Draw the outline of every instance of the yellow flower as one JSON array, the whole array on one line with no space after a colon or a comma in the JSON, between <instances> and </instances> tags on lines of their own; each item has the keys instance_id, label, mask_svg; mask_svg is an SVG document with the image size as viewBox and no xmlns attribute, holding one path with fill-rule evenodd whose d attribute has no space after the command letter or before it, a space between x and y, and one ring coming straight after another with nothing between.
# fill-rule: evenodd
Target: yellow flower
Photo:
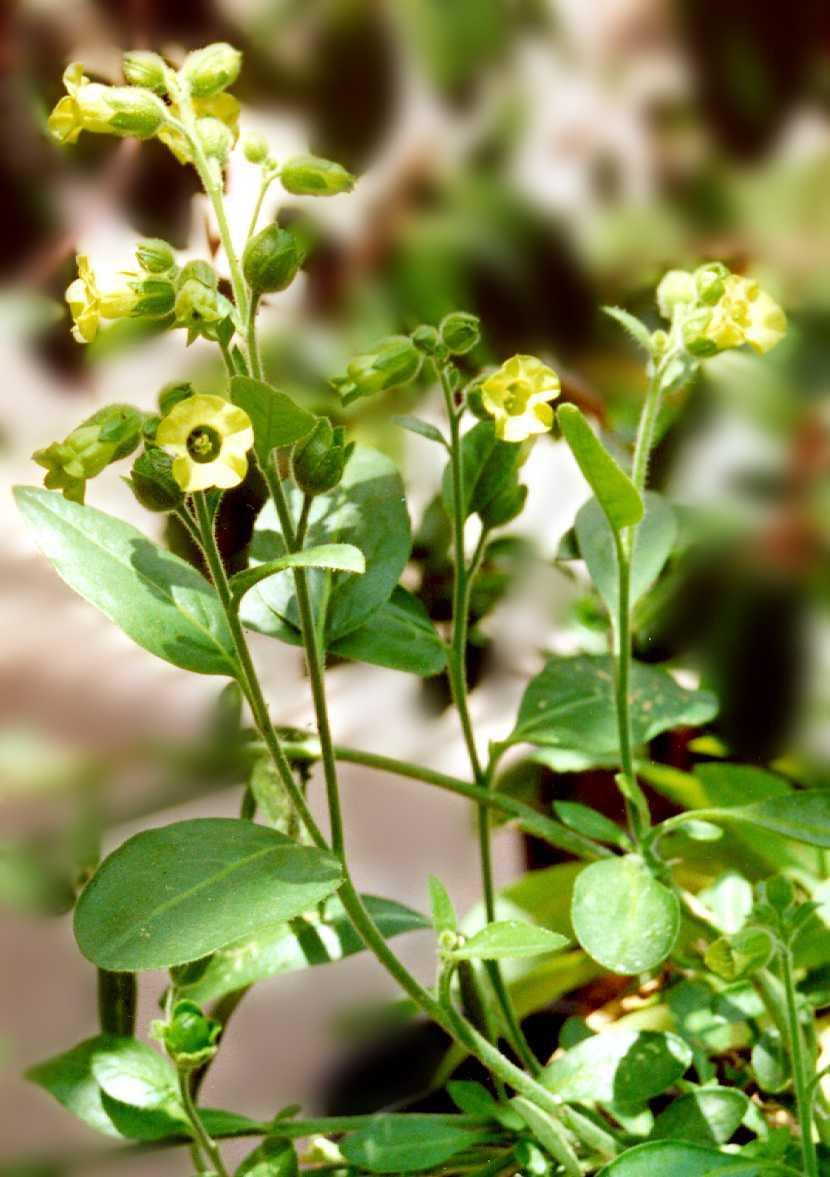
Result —
<instances>
[{"instance_id":1,"label":"yellow flower","mask_svg":"<svg viewBox=\"0 0 830 1177\"><path fill-rule=\"evenodd\" d=\"M764 354L781 341L787 331L787 320L784 311L767 292L762 289L756 281L731 274L725 281L725 293L719 304L740 328L743 335L742 342L746 342L759 354Z\"/></svg>"},{"instance_id":2,"label":"yellow flower","mask_svg":"<svg viewBox=\"0 0 830 1177\"><path fill-rule=\"evenodd\" d=\"M559 395L560 383L557 374L536 357L527 355L516 355L508 360L485 380L480 387L482 405L494 419L496 435L502 440L515 443L522 442L532 435L546 433L553 423L553 411L549 403Z\"/></svg>"},{"instance_id":3,"label":"yellow flower","mask_svg":"<svg viewBox=\"0 0 830 1177\"><path fill-rule=\"evenodd\" d=\"M47 125L50 133L58 142L70 144L76 142L82 130L98 133L145 138L154 136L167 117L167 108L159 97L140 87L112 86L92 82L83 74L83 66L76 62L67 67L62 78L68 94L59 100L49 117Z\"/></svg>"},{"instance_id":4,"label":"yellow flower","mask_svg":"<svg viewBox=\"0 0 830 1177\"><path fill-rule=\"evenodd\" d=\"M96 337L102 319L113 319L130 315L138 302L138 294L126 284L103 293L99 291L95 277L86 254L77 256L78 276L66 290L65 295L74 323L72 335L79 343L89 343Z\"/></svg>"},{"instance_id":5,"label":"yellow flower","mask_svg":"<svg viewBox=\"0 0 830 1177\"><path fill-rule=\"evenodd\" d=\"M247 453L253 443L253 429L249 417L243 410L220 397L212 395L195 395L178 402L159 424L155 441L175 454L172 469L173 477L184 492L189 493L214 487L226 489L241 483L247 472Z\"/></svg>"}]
</instances>

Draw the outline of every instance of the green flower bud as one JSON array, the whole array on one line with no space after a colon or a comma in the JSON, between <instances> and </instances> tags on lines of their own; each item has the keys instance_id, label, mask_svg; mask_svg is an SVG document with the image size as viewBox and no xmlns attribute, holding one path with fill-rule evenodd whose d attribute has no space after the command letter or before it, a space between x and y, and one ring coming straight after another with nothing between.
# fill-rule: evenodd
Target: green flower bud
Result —
<instances>
[{"instance_id":1,"label":"green flower bud","mask_svg":"<svg viewBox=\"0 0 830 1177\"><path fill-rule=\"evenodd\" d=\"M164 239L154 238L148 238L138 242L135 253L139 266L148 273L157 274L167 273L175 267L175 258L172 247Z\"/></svg>"},{"instance_id":2,"label":"green flower bud","mask_svg":"<svg viewBox=\"0 0 830 1177\"><path fill-rule=\"evenodd\" d=\"M128 455L138 445L144 416L130 405L110 405L99 410L69 434L63 442L55 442L33 454L33 459L47 471L44 477L44 485L49 489L60 490L66 498L80 503L84 502L86 481L96 476L112 462Z\"/></svg>"},{"instance_id":3,"label":"green flower bud","mask_svg":"<svg viewBox=\"0 0 830 1177\"><path fill-rule=\"evenodd\" d=\"M524 507L527 498L528 490L527 486L515 482L501 487L498 491L478 512L484 526L489 529L503 526L510 522L520 514Z\"/></svg>"},{"instance_id":4,"label":"green flower bud","mask_svg":"<svg viewBox=\"0 0 830 1177\"><path fill-rule=\"evenodd\" d=\"M141 50L134 50L124 53L122 60L122 66L125 79L130 85L143 87L159 94L166 94L167 87L165 62L157 53Z\"/></svg>"},{"instance_id":5,"label":"green flower bud","mask_svg":"<svg viewBox=\"0 0 830 1177\"><path fill-rule=\"evenodd\" d=\"M341 427L333 428L328 419L320 417L309 433L294 444L291 455L292 474L298 487L307 495L322 494L334 488L340 481L352 447L345 444L345 430Z\"/></svg>"},{"instance_id":6,"label":"green flower bud","mask_svg":"<svg viewBox=\"0 0 830 1177\"><path fill-rule=\"evenodd\" d=\"M197 281L213 290L218 290L218 276L215 270L206 262L200 259L196 259L185 264L177 277L177 289L181 289L184 284L191 280Z\"/></svg>"},{"instance_id":7,"label":"green flower bud","mask_svg":"<svg viewBox=\"0 0 830 1177\"><path fill-rule=\"evenodd\" d=\"M719 262L712 262L701 266L694 272L694 278L698 299L706 305L713 305L721 299L725 291L724 280L730 276L730 272L727 266Z\"/></svg>"},{"instance_id":8,"label":"green flower bud","mask_svg":"<svg viewBox=\"0 0 830 1177\"><path fill-rule=\"evenodd\" d=\"M346 377L336 378L330 382L340 394L343 404L347 405L359 397L368 396L406 383L417 376L423 357L410 336L389 336L379 344L373 352L355 357L348 365Z\"/></svg>"},{"instance_id":9,"label":"green flower bud","mask_svg":"<svg viewBox=\"0 0 830 1177\"><path fill-rule=\"evenodd\" d=\"M719 349L716 341L707 335L712 321L712 311L706 308L702 308L689 316L683 323L683 339L686 350L695 357L706 357L716 354Z\"/></svg>"},{"instance_id":10,"label":"green flower bud","mask_svg":"<svg viewBox=\"0 0 830 1177\"><path fill-rule=\"evenodd\" d=\"M657 287L656 296L658 307L662 316L667 319L671 319L679 306L691 304L697 300L697 291L693 275L686 271L680 270L670 270L664 276Z\"/></svg>"},{"instance_id":11,"label":"green flower bud","mask_svg":"<svg viewBox=\"0 0 830 1177\"><path fill-rule=\"evenodd\" d=\"M217 321L224 316L218 291L195 279L190 279L181 286L175 298L175 314L178 322L185 325L196 325Z\"/></svg>"},{"instance_id":12,"label":"green flower bud","mask_svg":"<svg viewBox=\"0 0 830 1177\"><path fill-rule=\"evenodd\" d=\"M176 293L173 283L167 279L159 277L149 277L131 281L129 284L137 298L129 313L136 317L140 316L158 318L165 317L173 311L176 298Z\"/></svg>"},{"instance_id":13,"label":"green flower bud","mask_svg":"<svg viewBox=\"0 0 830 1177\"><path fill-rule=\"evenodd\" d=\"M217 42L188 54L180 70L180 75L187 84L192 95L200 98L213 96L224 90L235 82L240 72L242 54L227 42Z\"/></svg>"},{"instance_id":14,"label":"green flower bud","mask_svg":"<svg viewBox=\"0 0 830 1177\"><path fill-rule=\"evenodd\" d=\"M651 335L650 339L652 359L657 363L665 355L669 342L669 336L667 332L662 330L655 330Z\"/></svg>"},{"instance_id":15,"label":"green flower bud","mask_svg":"<svg viewBox=\"0 0 830 1177\"><path fill-rule=\"evenodd\" d=\"M83 426L97 426L100 431L100 440L115 447L111 460L115 461L127 456L136 448L141 437L144 415L132 406L123 404L114 404L103 407L85 421Z\"/></svg>"},{"instance_id":16,"label":"green flower bud","mask_svg":"<svg viewBox=\"0 0 830 1177\"><path fill-rule=\"evenodd\" d=\"M243 137L242 149L245 157L251 164L262 164L268 157L269 151L267 143L263 136L253 133L248 133Z\"/></svg>"},{"instance_id":17,"label":"green flower bud","mask_svg":"<svg viewBox=\"0 0 830 1177\"><path fill-rule=\"evenodd\" d=\"M208 158L216 159L221 167L226 164L234 143L234 135L231 129L219 119L212 117L204 117L197 120L197 132L204 151Z\"/></svg>"},{"instance_id":18,"label":"green flower bud","mask_svg":"<svg viewBox=\"0 0 830 1177\"><path fill-rule=\"evenodd\" d=\"M157 401L161 416L166 416L175 405L181 401L195 395L191 382L184 381L165 385L158 394Z\"/></svg>"},{"instance_id":19,"label":"green flower bud","mask_svg":"<svg viewBox=\"0 0 830 1177\"><path fill-rule=\"evenodd\" d=\"M152 138L166 119L166 107L159 97L145 89L128 86L108 86L97 83L90 83L79 88L75 97L83 129L125 137Z\"/></svg>"},{"instance_id":20,"label":"green flower bud","mask_svg":"<svg viewBox=\"0 0 830 1177\"><path fill-rule=\"evenodd\" d=\"M280 180L285 190L291 194L303 196L330 196L351 191L355 182L355 177L339 164L328 160L308 155L295 157L283 164L280 173Z\"/></svg>"},{"instance_id":21,"label":"green flower bud","mask_svg":"<svg viewBox=\"0 0 830 1177\"><path fill-rule=\"evenodd\" d=\"M426 354L431 355L435 354L441 347L441 340L437 328L431 325L424 324L417 327L412 333L411 338L416 347Z\"/></svg>"},{"instance_id":22,"label":"green flower bud","mask_svg":"<svg viewBox=\"0 0 830 1177\"><path fill-rule=\"evenodd\" d=\"M163 449L151 447L138 457L134 463L128 481L138 502L147 509L154 512L167 512L175 509L183 503L184 495L172 475L172 459Z\"/></svg>"},{"instance_id":23,"label":"green flower bud","mask_svg":"<svg viewBox=\"0 0 830 1177\"><path fill-rule=\"evenodd\" d=\"M304 259L304 255L296 236L272 223L249 240L243 255L243 269L245 277L255 297L265 294L285 290L293 280Z\"/></svg>"},{"instance_id":24,"label":"green flower bud","mask_svg":"<svg viewBox=\"0 0 830 1177\"><path fill-rule=\"evenodd\" d=\"M300 1170L294 1145L290 1140L278 1137L271 1137L266 1139L248 1155L237 1170L235 1177L299 1177Z\"/></svg>"},{"instance_id":25,"label":"green flower bud","mask_svg":"<svg viewBox=\"0 0 830 1177\"><path fill-rule=\"evenodd\" d=\"M222 1030L221 1023L205 1015L197 1004L188 1000L182 1000L176 1003L169 1021L153 1023L152 1034L161 1041L170 1057L180 1070L192 1070L213 1058L218 1050L217 1042Z\"/></svg>"},{"instance_id":26,"label":"green flower bud","mask_svg":"<svg viewBox=\"0 0 830 1177\"><path fill-rule=\"evenodd\" d=\"M481 336L479 318L471 313L463 312L454 312L445 316L440 325L440 332L442 340L451 354L459 355L467 353L477 345Z\"/></svg>"}]
</instances>

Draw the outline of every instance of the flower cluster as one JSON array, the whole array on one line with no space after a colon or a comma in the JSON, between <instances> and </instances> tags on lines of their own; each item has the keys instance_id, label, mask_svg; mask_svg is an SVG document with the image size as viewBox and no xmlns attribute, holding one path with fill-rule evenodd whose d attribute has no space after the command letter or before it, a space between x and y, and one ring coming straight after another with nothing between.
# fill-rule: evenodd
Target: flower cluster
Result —
<instances>
[{"instance_id":1,"label":"flower cluster","mask_svg":"<svg viewBox=\"0 0 830 1177\"><path fill-rule=\"evenodd\" d=\"M705 357L747 344L758 354L764 354L779 343L786 332L787 322L785 313L770 295L753 279L732 273L721 263L707 263L693 272L673 270L666 274L657 289L657 301L661 314L678 327L683 345L690 354L697 357Z\"/></svg>"}]
</instances>

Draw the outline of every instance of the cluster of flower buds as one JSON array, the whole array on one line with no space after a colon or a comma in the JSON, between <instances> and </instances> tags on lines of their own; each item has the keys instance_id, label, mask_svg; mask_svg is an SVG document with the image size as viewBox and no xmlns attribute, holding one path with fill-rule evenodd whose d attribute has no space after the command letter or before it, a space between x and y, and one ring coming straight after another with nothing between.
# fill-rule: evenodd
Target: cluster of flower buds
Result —
<instances>
[{"instance_id":1,"label":"cluster of flower buds","mask_svg":"<svg viewBox=\"0 0 830 1177\"><path fill-rule=\"evenodd\" d=\"M83 504L87 481L101 473L110 464L127 456L135 450L142 435L145 418L140 411L128 405L114 404L100 409L76 428L62 442L55 442L33 454L33 459L46 470L44 485L49 489L62 491L63 497Z\"/></svg>"},{"instance_id":2,"label":"cluster of flower buds","mask_svg":"<svg viewBox=\"0 0 830 1177\"><path fill-rule=\"evenodd\" d=\"M217 324L234 315L234 306L219 290L219 278L212 266L203 260L195 260L186 264L177 276L175 287L175 322L188 330L189 342L199 334L215 339Z\"/></svg>"},{"instance_id":3,"label":"cluster of flower buds","mask_svg":"<svg viewBox=\"0 0 830 1177\"><path fill-rule=\"evenodd\" d=\"M778 344L786 332L787 324L785 313L775 301L755 280L732 273L723 263L713 262L702 265L694 272L672 270L665 275L657 288L657 300L661 315L672 322L672 329L688 353L698 359L748 344L757 354L763 354Z\"/></svg>"}]
</instances>

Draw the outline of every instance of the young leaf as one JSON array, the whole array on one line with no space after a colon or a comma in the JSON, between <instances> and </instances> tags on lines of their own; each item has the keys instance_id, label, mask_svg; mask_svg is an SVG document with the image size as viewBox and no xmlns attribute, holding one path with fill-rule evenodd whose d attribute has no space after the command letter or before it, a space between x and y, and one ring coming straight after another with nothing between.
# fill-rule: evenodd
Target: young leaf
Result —
<instances>
[{"instance_id":1,"label":"young leaf","mask_svg":"<svg viewBox=\"0 0 830 1177\"><path fill-rule=\"evenodd\" d=\"M633 975L656 968L670 953L676 941L680 926L680 907L676 894L656 879L640 857L633 854L589 864L577 877L572 898L571 917L579 944L597 961L611 971L623 975Z\"/></svg>"},{"instance_id":2,"label":"young leaf","mask_svg":"<svg viewBox=\"0 0 830 1177\"><path fill-rule=\"evenodd\" d=\"M617 464L595 435L576 406L565 404L559 408L557 416L561 429L583 475L589 484L615 532L639 522L643 518L644 506L640 494L629 477Z\"/></svg>"},{"instance_id":3,"label":"young leaf","mask_svg":"<svg viewBox=\"0 0 830 1177\"><path fill-rule=\"evenodd\" d=\"M332 642L329 646L330 652L335 655L426 677L441 673L446 664L447 654L446 647L420 600L398 584L390 597L364 624Z\"/></svg>"},{"instance_id":4,"label":"young leaf","mask_svg":"<svg viewBox=\"0 0 830 1177\"><path fill-rule=\"evenodd\" d=\"M594 840L622 847L630 847L630 840L624 831L613 821L595 810L576 802L557 800L552 805L558 818L570 828Z\"/></svg>"},{"instance_id":5,"label":"young leaf","mask_svg":"<svg viewBox=\"0 0 830 1177\"><path fill-rule=\"evenodd\" d=\"M392 421L404 429L410 432L437 443L448 449L448 442L437 427L416 417L410 416L393 416Z\"/></svg>"},{"instance_id":6,"label":"young leaf","mask_svg":"<svg viewBox=\"0 0 830 1177\"><path fill-rule=\"evenodd\" d=\"M525 1097L517 1096L510 1103L522 1117L538 1143L556 1162L562 1173L570 1177L581 1177L583 1168L573 1147L573 1139L563 1126Z\"/></svg>"},{"instance_id":7,"label":"young leaf","mask_svg":"<svg viewBox=\"0 0 830 1177\"><path fill-rule=\"evenodd\" d=\"M678 1035L616 1027L587 1038L553 1060L544 1070L543 1081L546 1088L569 1102L593 1104L617 1104L630 1107L644 1103L662 1093L679 1080L691 1064L693 1056L691 1048Z\"/></svg>"},{"instance_id":8,"label":"young leaf","mask_svg":"<svg viewBox=\"0 0 830 1177\"><path fill-rule=\"evenodd\" d=\"M36 542L67 584L114 622L141 647L179 667L201 673L236 676L238 670L233 642L215 591L203 576L185 561L153 543L134 527L94 508L67 500L57 493L30 487L17 487L15 495L19 509L33 530Z\"/></svg>"},{"instance_id":9,"label":"young leaf","mask_svg":"<svg viewBox=\"0 0 830 1177\"><path fill-rule=\"evenodd\" d=\"M350 544L326 544L283 555L275 559L238 572L230 579L230 586L234 597L237 601L254 585L277 573L293 568L314 568L358 574L365 573L365 559L361 550Z\"/></svg>"},{"instance_id":10,"label":"young leaf","mask_svg":"<svg viewBox=\"0 0 830 1177\"><path fill-rule=\"evenodd\" d=\"M254 449L261 465L268 465L273 449L290 445L310 432L317 419L314 415L296 404L290 397L265 383L243 375L233 377L230 384L231 400L249 415L254 431Z\"/></svg>"},{"instance_id":11,"label":"young leaf","mask_svg":"<svg viewBox=\"0 0 830 1177\"><path fill-rule=\"evenodd\" d=\"M704 1087L680 1097L668 1106L657 1118L651 1135L655 1139L685 1140L699 1143L724 1144L728 1142L740 1126L749 1107L749 1100L743 1092L733 1088L717 1087Z\"/></svg>"},{"instance_id":12,"label":"young leaf","mask_svg":"<svg viewBox=\"0 0 830 1177\"><path fill-rule=\"evenodd\" d=\"M524 1121L509 1105L499 1103L481 1083L467 1080L450 1080L446 1086L447 1093L462 1113L485 1120L494 1120L512 1132L523 1128Z\"/></svg>"},{"instance_id":13,"label":"young leaf","mask_svg":"<svg viewBox=\"0 0 830 1177\"><path fill-rule=\"evenodd\" d=\"M347 1135L341 1143L341 1151L348 1162L371 1173L395 1174L418 1172L442 1165L457 1153L474 1143L478 1134L475 1129L453 1123L453 1117L433 1115L389 1115L377 1116L365 1126Z\"/></svg>"},{"instance_id":14,"label":"young leaf","mask_svg":"<svg viewBox=\"0 0 830 1177\"><path fill-rule=\"evenodd\" d=\"M542 746L571 749L590 756L618 755L618 735L615 703L613 658L605 655L582 655L575 657L553 657L529 684L522 699L515 728L509 738L510 743L526 742ZM630 678L630 700L632 735L635 746L649 741L661 732L679 726L698 726L710 720L717 711L716 699L708 692L687 690L681 687L662 669L633 661Z\"/></svg>"},{"instance_id":15,"label":"young leaf","mask_svg":"<svg viewBox=\"0 0 830 1177\"><path fill-rule=\"evenodd\" d=\"M607 315L617 321L636 343L640 346L650 355L652 350L651 341L651 334L646 326L635 316L622 308L615 306L602 306L602 311Z\"/></svg>"},{"instance_id":16,"label":"young leaf","mask_svg":"<svg viewBox=\"0 0 830 1177\"><path fill-rule=\"evenodd\" d=\"M728 982L732 982L750 975L765 967L770 961L775 951L775 943L770 932L760 927L751 927L739 931L730 937L721 937L710 944L705 953L705 963L712 972Z\"/></svg>"},{"instance_id":17,"label":"young leaf","mask_svg":"<svg viewBox=\"0 0 830 1177\"><path fill-rule=\"evenodd\" d=\"M542 927L507 919L489 924L473 935L451 953L454 960L472 960L476 959L491 960L535 956L555 952L567 945L567 937Z\"/></svg>"},{"instance_id":18,"label":"young leaf","mask_svg":"<svg viewBox=\"0 0 830 1177\"><path fill-rule=\"evenodd\" d=\"M446 889L440 879L430 874L428 881L431 905L433 927L438 934L444 931L449 931L453 932L457 930L457 918L452 901Z\"/></svg>"},{"instance_id":19,"label":"young leaf","mask_svg":"<svg viewBox=\"0 0 830 1177\"><path fill-rule=\"evenodd\" d=\"M298 845L273 830L241 819L207 818L181 822L136 834L105 859L79 898L75 916L75 934L82 953L100 967L115 971L138 971L169 967L195 960L263 927L298 916L336 890L341 881L340 865L332 855L314 848Z\"/></svg>"},{"instance_id":20,"label":"young leaf","mask_svg":"<svg viewBox=\"0 0 830 1177\"><path fill-rule=\"evenodd\" d=\"M522 447L497 439L492 421L480 421L461 440L461 460L463 473L464 509L464 518L485 510L492 500L509 485L517 480ZM447 463L442 482L442 500L448 515L453 516L453 494L451 464Z\"/></svg>"},{"instance_id":21,"label":"young leaf","mask_svg":"<svg viewBox=\"0 0 830 1177\"><path fill-rule=\"evenodd\" d=\"M669 503L659 495L649 492L645 496L645 513L636 534L631 564L630 604L632 608L656 580L673 548L677 537L677 524L675 514ZM576 517L575 529L580 555L585 561L594 584L606 604L611 615L615 616L618 610L618 561L612 532L607 517L594 497L582 506Z\"/></svg>"},{"instance_id":22,"label":"young leaf","mask_svg":"<svg viewBox=\"0 0 830 1177\"><path fill-rule=\"evenodd\" d=\"M322 911L315 909L292 921L270 924L215 951L205 967L190 979L186 967L177 973L176 982L179 995L202 1005L267 978L308 968L317 964L334 962L364 950L365 945L354 929L337 896L331 896L322 904ZM365 894L363 900L376 925L386 939L430 927L429 922L422 915L394 901ZM323 948L323 957L313 956L308 950L308 941L302 933L305 928L313 932Z\"/></svg>"}]
</instances>

